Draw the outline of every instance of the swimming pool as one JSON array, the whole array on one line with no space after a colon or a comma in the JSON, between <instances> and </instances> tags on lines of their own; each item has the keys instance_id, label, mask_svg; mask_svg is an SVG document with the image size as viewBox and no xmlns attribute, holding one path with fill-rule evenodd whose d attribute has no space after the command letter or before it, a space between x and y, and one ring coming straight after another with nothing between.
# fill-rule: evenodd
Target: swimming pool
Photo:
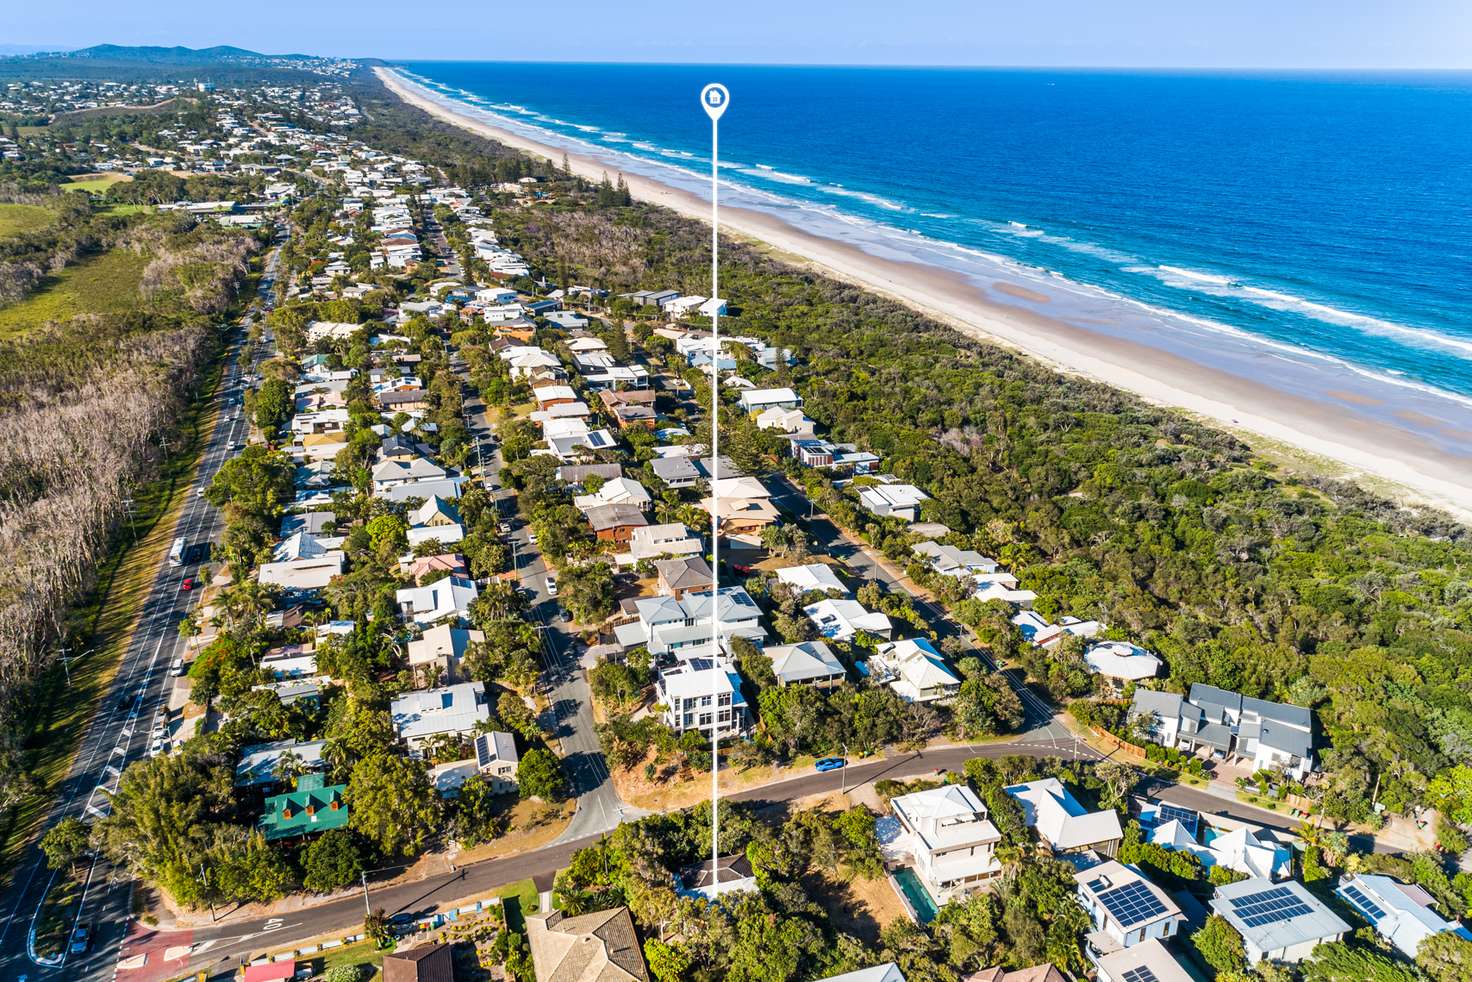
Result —
<instances>
[{"instance_id":1,"label":"swimming pool","mask_svg":"<svg viewBox=\"0 0 1472 982\"><path fill-rule=\"evenodd\" d=\"M935 918L938 909L935 902L912 868L900 867L891 873L894 882L913 910L920 924L925 925Z\"/></svg>"}]
</instances>

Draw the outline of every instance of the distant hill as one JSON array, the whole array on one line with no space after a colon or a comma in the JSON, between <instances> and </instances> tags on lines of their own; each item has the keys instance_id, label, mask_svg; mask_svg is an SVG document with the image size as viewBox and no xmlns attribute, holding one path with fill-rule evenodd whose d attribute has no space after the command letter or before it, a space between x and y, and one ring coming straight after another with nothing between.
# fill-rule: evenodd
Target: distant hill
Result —
<instances>
[{"instance_id":1,"label":"distant hill","mask_svg":"<svg viewBox=\"0 0 1472 982\"><path fill-rule=\"evenodd\" d=\"M155 46L126 46L111 44L101 44L69 52L53 53L49 57L81 59L96 59L112 61L130 61L161 64L205 64L219 62L255 62L279 60L312 60L311 56L299 54L269 55L233 46L226 45L197 49L180 46L169 47Z\"/></svg>"}]
</instances>

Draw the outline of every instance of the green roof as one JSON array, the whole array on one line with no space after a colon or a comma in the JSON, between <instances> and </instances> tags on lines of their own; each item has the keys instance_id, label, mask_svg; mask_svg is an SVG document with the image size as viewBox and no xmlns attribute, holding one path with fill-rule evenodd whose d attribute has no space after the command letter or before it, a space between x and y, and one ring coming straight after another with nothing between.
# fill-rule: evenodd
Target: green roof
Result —
<instances>
[{"instance_id":1,"label":"green roof","mask_svg":"<svg viewBox=\"0 0 1472 982\"><path fill-rule=\"evenodd\" d=\"M296 791L268 797L265 803L265 810L258 823L267 840L308 835L346 826L349 810L343 796L347 785L324 786L324 777L320 774L310 773L298 778Z\"/></svg>"}]
</instances>

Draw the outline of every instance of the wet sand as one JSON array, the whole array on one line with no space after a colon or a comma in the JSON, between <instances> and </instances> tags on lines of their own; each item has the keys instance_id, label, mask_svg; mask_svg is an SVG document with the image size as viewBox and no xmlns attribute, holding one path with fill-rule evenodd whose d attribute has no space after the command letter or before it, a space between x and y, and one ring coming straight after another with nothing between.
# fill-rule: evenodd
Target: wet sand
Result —
<instances>
[{"instance_id":1,"label":"wet sand","mask_svg":"<svg viewBox=\"0 0 1472 982\"><path fill-rule=\"evenodd\" d=\"M722 233L764 244L792 261L895 299L968 335L1027 354L1062 372L1084 376L1133 393L1151 403L1185 410L1250 439L1254 434L1340 465L1340 477L1372 476L1403 491L1402 500L1440 506L1465 521L1472 521L1472 459L1454 457L1414 432L1342 407L1284 392L1146 345L1098 332L998 300L962 274L920 263L876 257L853 245L820 236L762 211L722 206ZM400 98L440 119L503 144L560 164L565 155L574 173L596 182L611 170L606 162L564 151L459 112L432 97L427 90L389 70L376 67L377 76ZM623 174L633 197L708 222L710 204L697 196L637 174ZM998 282L994 292L1038 307L1050 302L1046 293Z\"/></svg>"}]
</instances>

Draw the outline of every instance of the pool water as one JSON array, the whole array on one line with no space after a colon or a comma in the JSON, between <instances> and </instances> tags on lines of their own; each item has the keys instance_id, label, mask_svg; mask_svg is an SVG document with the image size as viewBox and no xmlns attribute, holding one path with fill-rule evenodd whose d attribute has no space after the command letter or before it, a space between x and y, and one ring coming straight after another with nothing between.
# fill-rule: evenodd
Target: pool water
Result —
<instances>
[{"instance_id":1,"label":"pool water","mask_svg":"<svg viewBox=\"0 0 1472 982\"><path fill-rule=\"evenodd\" d=\"M938 907L914 871L908 867L901 867L891 874L896 884L916 914L919 923L923 925L929 923L936 915Z\"/></svg>"}]
</instances>

